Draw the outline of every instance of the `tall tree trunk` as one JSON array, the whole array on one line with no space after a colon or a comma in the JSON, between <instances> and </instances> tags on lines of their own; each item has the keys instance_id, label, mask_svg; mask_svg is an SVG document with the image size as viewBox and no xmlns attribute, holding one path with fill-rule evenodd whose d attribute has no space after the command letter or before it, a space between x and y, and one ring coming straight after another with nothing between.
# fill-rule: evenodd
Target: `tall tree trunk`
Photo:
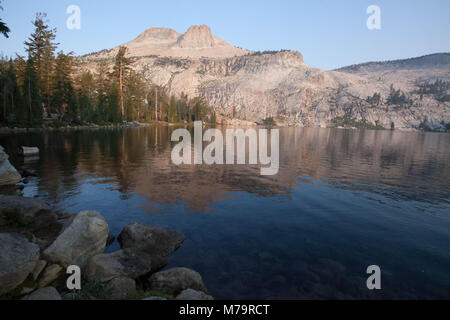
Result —
<instances>
[{"instance_id":1,"label":"tall tree trunk","mask_svg":"<svg viewBox=\"0 0 450 320\"><path fill-rule=\"evenodd\" d=\"M29 119L31 125L32 119L32 110L31 93L31 81L32 80L28 79L28 95L29 111Z\"/></svg>"},{"instance_id":2,"label":"tall tree trunk","mask_svg":"<svg viewBox=\"0 0 450 320\"><path fill-rule=\"evenodd\" d=\"M156 100L155 107L155 121L158 121L158 90L159 89L155 88L155 96Z\"/></svg>"},{"instance_id":3,"label":"tall tree trunk","mask_svg":"<svg viewBox=\"0 0 450 320\"><path fill-rule=\"evenodd\" d=\"M119 87L120 103L121 113L122 119L124 116L124 107L123 90L123 71L122 62L120 62L119 71Z\"/></svg>"}]
</instances>

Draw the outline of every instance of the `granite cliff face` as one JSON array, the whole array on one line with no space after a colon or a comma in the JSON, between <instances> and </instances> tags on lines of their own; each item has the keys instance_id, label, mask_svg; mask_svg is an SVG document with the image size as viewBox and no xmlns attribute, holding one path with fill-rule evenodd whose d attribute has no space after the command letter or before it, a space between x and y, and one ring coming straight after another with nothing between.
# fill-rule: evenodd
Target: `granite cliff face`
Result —
<instances>
[{"instance_id":1,"label":"granite cliff face","mask_svg":"<svg viewBox=\"0 0 450 320\"><path fill-rule=\"evenodd\" d=\"M184 35L180 36L177 43L180 48L211 48L215 46L215 41L213 36L209 27L205 25L200 26L191 26Z\"/></svg>"},{"instance_id":2,"label":"granite cliff face","mask_svg":"<svg viewBox=\"0 0 450 320\"><path fill-rule=\"evenodd\" d=\"M191 97L201 96L215 108L220 119L234 118L257 123L271 117L279 124L312 127L342 126L374 126L401 129L428 129L445 131L450 121L450 103L447 98L438 99L433 94L418 94L418 83L430 82L439 79L450 82L450 54L437 54L413 59L356 65L333 71L324 71L306 66L300 53L292 51L262 52L251 52L234 47L212 34L208 26L192 26L184 35L170 29L149 29L134 40L125 44L129 49L130 55L135 59L134 68L139 71L152 83L163 86L173 95L184 93ZM105 59L112 62L118 47L79 58L82 66L94 70L97 62ZM388 99L391 92L391 86L405 94L405 102L395 104ZM369 98L376 93L380 95L379 102Z\"/></svg>"}]
</instances>

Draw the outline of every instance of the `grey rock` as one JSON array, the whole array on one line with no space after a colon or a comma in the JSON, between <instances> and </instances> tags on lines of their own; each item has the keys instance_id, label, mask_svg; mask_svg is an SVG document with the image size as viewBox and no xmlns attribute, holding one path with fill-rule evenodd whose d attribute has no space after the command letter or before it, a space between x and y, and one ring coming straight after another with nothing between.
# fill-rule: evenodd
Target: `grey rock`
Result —
<instances>
[{"instance_id":1,"label":"grey rock","mask_svg":"<svg viewBox=\"0 0 450 320\"><path fill-rule=\"evenodd\" d=\"M56 214L52 212L50 207L45 203L37 199L18 196L14 196L0 195L0 216L9 219L36 229L47 226L56 222L57 220Z\"/></svg>"},{"instance_id":2,"label":"grey rock","mask_svg":"<svg viewBox=\"0 0 450 320\"><path fill-rule=\"evenodd\" d=\"M0 296L11 291L21 284L33 271L39 259L39 246L28 241L26 237L16 234L0 234Z\"/></svg>"},{"instance_id":3,"label":"grey rock","mask_svg":"<svg viewBox=\"0 0 450 320\"><path fill-rule=\"evenodd\" d=\"M141 300L145 301L143 300L148 301L166 301L167 299L162 297L154 296L150 296L152 297L148 297Z\"/></svg>"},{"instance_id":4,"label":"grey rock","mask_svg":"<svg viewBox=\"0 0 450 320\"><path fill-rule=\"evenodd\" d=\"M30 157L39 155L39 148L35 147L31 147L21 146L18 150L18 154L25 157Z\"/></svg>"},{"instance_id":5,"label":"grey rock","mask_svg":"<svg viewBox=\"0 0 450 320\"><path fill-rule=\"evenodd\" d=\"M47 261L43 260L39 260L36 264L36 265L32 273L34 281L35 280L37 280L39 276L46 266L47 265Z\"/></svg>"},{"instance_id":6,"label":"grey rock","mask_svg":"<svg viewBox=\"0 0 450 320\"><path fill-rule=\"evenodd\" d=\"M73 217L73 214L72 213L64 212L59 212L61 213L57 213L57 218L60 220L65 220L69 219Z\"/></svg>"},{"instance_id":7,"label":"grey rock","mask_svg":"<svg viewBox=\"0 0 450 320\"><path fill-rule=\"evenodd\" d=\"M22 176L25 177L37 177L37 172L35 170L31 170L23 169L22 172Z\"/></svg>"},{"instance_id":8,"label":"grey rock","mask_svg":"<svg viewBox=\"0 0 450 320\"><path fill-rule=\"evenodd\" d=\"M134 248L142 250L152 254L165 257L180 247L182 243L185 239L184 235L179 232L156 227L148 226L137 223L132 223L127 225L120 234L118 238L120 244L123 249L128 248Z\"/></svg>"},{"instance_id":9,"label":"grey rock","mask_svg":"<svg viewBox=\"0 0 450 320\"><path fill-rule=\"evenodd\" d=\"M82 268L86 265L87 261L92 257L104 251L109 230L106 222L99 212L91 211L84 211L79 213L72 219L70 224L66 227L53 243L43 253L44 258L52 262L60 264L64 267L71 265L77 265Z\"/></svg>"},{"instance_id":10,"label":"grey rock","mask_svg":"<svg viewBox=\"0 0 450 320\"><path fill-rule=\"evenodd\" d=\"M214 300L214 298L212 296L208 295L203 292L191 289L187 289L183 291L176 297L176 300L192 300L196 301L209 300Z\"/></svg>"},{"instance_id":11,"label":"grey rock","mask_svg":"<svg viewBox=\"0 0 450 320\"><path fill-rule=\"evenodd\" d=\"M36 291L36 286L34 285L30 286L23 286L21 289L20 294L21 296L24 295L28 294L34 291L35 289Z\"/></svg>"},{"instance_id":12,"label":"grey rock","mask_svg":"<svg viewBox=\"0 0 450 320\"><path fill-rule=\"evenodd\" d=\"M149 279L149 284L151 288L165 293L176 295L187 289L193 289L199 291L208 292L203 282L201 275L195 271L187 268L173 268L168 270L159 272L152 275Z\"/></svg>"},{"instance_id":13,"label":"grey rock","mask_svg":"<svg viewBox=\"0 0 450 320\"><path fill-rule=\"evenodd\" d=\"M126 277L134 279L160 269L167 264L164 258L143 252L137 251L133 249L125 249L109 254L100 254L93 257L89 260L86 270L86 275L89 281L97 281L106 282L112 279L120 277Z\"/></svg>"},{"instance_id":14,"label":"grey rock","mask_svg":"<svg viewBox=\"0 0 450 320\"><path fill-rule=\"evenodd\" d=\"M60 265L56 264L52 264L47 267L39 278L38 282L38 286L41 288L45 287L54 282L58 278L61 273L63 269Z\"/></svg>"},{"instance_id":15,"label":"grey rock","mask_svg":"<svg viewBox=\"0 0 450 320\"><path fill-rule=\"evenodd\" d=\"M49 301L58 300L62 300L61 296L58 292L54 287L45 287L47 288L42 288L37 290L30 294L26 300L40 300Z\"/></svg>"},{"instance_id":16,"label":"grey rock","mask_svg":"<svg viewBox=\"0 0 450 320\"><path fill-rule=\"evenodd\" d=\"M107 285L107 289L111 290L111 294L109 297L110 300L118 300L125 299L136 293L136 283L133 279L125 277L119 277L112 279Z\"/></svg>"},{"instance_id":17,"label":"grey rock","mask_svg":"<svg viewBox=\"0 0 450 320\"><path fill-rule=\"evenodd\" d=\"M20 182L21 178L21 176L17 170L13 167L9 161L9 157L4 151L3 147L1 145L0 147L0 186L3 185L14 185Z\"/></svg>"}]
</instances>

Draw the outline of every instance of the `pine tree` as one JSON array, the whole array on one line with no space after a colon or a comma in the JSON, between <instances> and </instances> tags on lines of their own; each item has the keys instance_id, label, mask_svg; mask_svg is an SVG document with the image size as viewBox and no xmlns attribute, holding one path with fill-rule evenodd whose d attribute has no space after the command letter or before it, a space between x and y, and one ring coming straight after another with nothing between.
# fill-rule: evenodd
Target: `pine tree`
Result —
<instances>
[{"instance_id":1,"label":"pine tree","mask_svg":"<svg viewBox=\"0 0 450 320\"><path fill-rule=\"evenodd\" d=\"M21 115L22 121L28 120L29 125L39 124L42 123L42 109L41 98L39 94L38 83L34 62L31 58L29 58L26 66L23 87L24 99L25 111L23 115Z\"/></svg>"},{"instance_id":2,"label":"pine tree","mask_svg":"<svg viewBox=\"0 0 450 320\"><path fill-rule=\"evenodd\" d=\"M109 120L108 109L108 94L110 86L109 73L109 69L108 65L106 61L102 61L97 64L96 74L94 78L96 93L96 98L95 107L96 111L94 115L94 119L97 123L101 123ZM117 111L114 112L117 113Z\"/></svg>"},{"instance_id":3,"label":"pine tree","mask_svg":"<svg viewBox=\"0 0 450 320\"><path fill-rule=\"evenodd\" d=\"M127 76L125 80L125 88L124 93L125 101L125 105L127 120L140 120L141 116L145 113L145 102L147 90L147 87L145 79L142 75L134 71L130 71Z\"/></svg>"},{"instance_id":4,"label":"pine tree","mask_svg":"<svg viewBox=\"0 0 450 320\"><path fill-rule=\"evenodd\" d=\"M0 17L0 33L2 33L4 37L9 38L10 29L7 26L2 20Z\"/></svg>"},{"instance_id":5,"label":"pine tree","mask_svg":"<svg viewBox=\"0 0 450 320\"><path fill-rule=\"evenodd\" d=\"M121 46L116 56L115 60L114 73L117 81L119 104L118 114L123 118L125 116L124 93L124 82L127 75L130 70L130 66L133 60L126 58L126 56L128 49L127 47Z\"/></svg>"},{"instance_id":6,"label":"pine tree","mask_svg":"<svg viewBox=\"0 0 450 320\"><path fill-rule=\"evenodd\" d=\"M95 87L95 82L94 78L92 74L89 70L85 70L77 77L76 81L78 101L79 106L80 118L82 122L87 121L96 121L95 111L95 94L96 96Z\"/></svg>"},{"instance_id":7,"label":"pine tree","mask_svg":"<svg viewBox=\"0 0 450 320\"><path fill-rule=\"evenodd\" d=\"M34 61L38 82L39 93L42 97L45 107L49 112L51 109L50 103L52 95L52 75L54 68L55 59L54 54L58 44L54 42L56 35L56 29L50 29L45 20L47 16L45 13L38 13L34 22L35 31L24 44L26 45L26 51L31 59Z\"/></svg>"},{"instance_id":8,"label":"pine tree","mask_svg":"<svg viewBox=\"0 0 450 320\"><path fill-rule=\"evenodd\" d=\"M0 116L1 121L10 124L12 124L16 122L18 118L18 115L21 111L22 106L23 108L22 98L17 81L15 73L14 65L12 59L7 63L2 63L2 70L0 78L2 103L3 104L1 118Z\"/></svg>"},{"instance_id":9,"label":"pine tree","mask_svg":"<svg viewBox=\"0 0 450 320\"><path fill-rule=\"evenodd\" d=\"M53 85L52 90L53 93L52 98L52 104L62 117L66 117L70 121L74 121L78 116L78 106L75 100L75 96L73 84L71 77L73 73L74 64L74 60L72 53L66 54L59 52L56 59L55 68L52 81Z\"/></svg>"},{"instance_id":10,"label":"pine tree","mask_svg":"<svg viewBox=\"0 0 450 320\"><path fill-rule=\"evenodd\" d=\"M180 119L177 119L177 113L176 98L172 95L170 99L169 108L169 121L172 122L178 121Z\"/></svg>"},{"instance_id":11,"label":"pine tree","mask_svg":"<svg viewBox=\"0 0 450 320\"><path fill-rule=\"evenodd\" d=\"M4 37L9 38L10 29L8 27L2 20L0 17L0 33L3 34ZM3 10L3 7L0 6L0 10ZM1 0L0 2L1 4Z\"/></svg>"}]
</instances>

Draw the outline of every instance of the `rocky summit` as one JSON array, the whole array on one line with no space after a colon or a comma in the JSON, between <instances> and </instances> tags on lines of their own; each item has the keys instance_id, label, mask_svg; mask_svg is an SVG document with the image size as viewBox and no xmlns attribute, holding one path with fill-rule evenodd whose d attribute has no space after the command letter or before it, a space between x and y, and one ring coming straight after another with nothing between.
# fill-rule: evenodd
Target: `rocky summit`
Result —
<instances>
[{"instance_id":1,"label":"rocky summit","mask_svg":"<svg viewBox=\"0 0 450 320\"><path fill-rule=\"evenodd\" d=\"M189 98L202 97L215 109L218 121L238 120L253 123L260 123L270 119L281 125L312 127L357 127L413 130L418 129L447 132L450 128L450 53L440 53L411 59L361 64L330 71L326 71L310 67L304 61L301 53L294 51L279 51L253 52L235 47L214 35L208 26L191 26L186 33L181 34L171 29L159 28L148 29L135 39L124 44L129 50L129 56L134 58L133 69L143 74L149 83L164 87L170 95L180 96L185 93ZM98 63L107 60L112 66L118 47L78 58L81 68L95 71ZM437 80L443 81L438 89L433 85Z\"/></svg>"},{"instance_id":2,"label":"rocky summit","mask_svg":"<svg viewBox=\"0 0 450 320\"><path fill-rule=\"evenodd\" d=\"M208 58L224 58L245 55L248 51L237 48L216 36L212 34L210 27L203 25L199 26L195 25L190 27L184 34L179 33L174 30L167 28L152 28L148 29L142 33L135 39L124 44L129 50L130 55L134 57L163 56L177 58L187 58L191 59ZM100 59L113 57L117 53L120 46L89 55L89 57Z\"/></svg>"}]
</instances>

